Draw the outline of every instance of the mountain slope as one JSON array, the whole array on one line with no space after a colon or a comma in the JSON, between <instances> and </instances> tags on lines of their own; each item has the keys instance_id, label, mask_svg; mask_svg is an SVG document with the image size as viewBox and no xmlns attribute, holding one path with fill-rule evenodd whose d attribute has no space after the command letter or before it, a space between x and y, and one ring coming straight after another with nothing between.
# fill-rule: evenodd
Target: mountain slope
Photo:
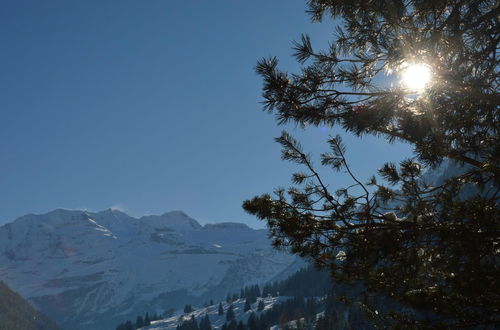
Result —
<instances>
[{"instance_id":1,"label":"mountain slope","mask_svg":"<svg viewBox=\"0 0 500 330\"><path fill-rule=\"evenodd\" d=\"M294 262L295 257L274 250L271 246L265 230L254 230L242 224L228 223L202 226L195 220L180 211L166 213L160 216L148 216L137 219L118 211L108 210L96 213L81 211L56 210L42 215L26 215L0 228L0 278L65 328L78 329L103 329L116 325L119 320L148 311L162 312L169 307L177 308L187 303L195 303L212 298L217 299L247 284L266 282L287 269Z\"/></svg>"},{"instance_id":2,"label":"mountain slope","mask_svg":"<svg viewBox=\"0 0 500 330\"><path fill-rule=\"evenodd\" d=\"M274 305L287 300L291 297L267 297L258 299L263 301L264 307L260 312L258 309L258 302L251 304L251 309L247 311L244 311L245 299L238 299L230 304L226 302L221 302L224 312L222 315L218 315L218 304L213 305L197 309L190 313L179 313L171 317L164 319L151 322L151 325L141 328L143 330L159 330L176 329L178 325L185 321L189 321L193 317L199 323L200 319L208 315L212 326L215 329L221 329L226 322L226 317L227 311L232 305L236 321L242 321L243 323L247 323L249 316L253 313L258 316L271 309Z\"/></svg>"},{"instance_id":3,"label":"mountain slope","mask_svg":"<svg viewBox=\"0 0 500 330\"><path fill-rule=\"evenodd\" d=\"M13 291L4 283L0 280L0 330L55 330L59 329L55 323L54 323L42 314L34 309L31 305L18 294Z\"/></svg>"}]
</instances>

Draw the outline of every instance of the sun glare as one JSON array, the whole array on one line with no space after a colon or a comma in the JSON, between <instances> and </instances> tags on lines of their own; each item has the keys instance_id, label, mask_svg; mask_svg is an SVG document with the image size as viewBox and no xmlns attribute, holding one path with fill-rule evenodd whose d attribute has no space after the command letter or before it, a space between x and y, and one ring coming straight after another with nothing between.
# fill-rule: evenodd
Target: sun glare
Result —
<instances>
[{"instance_id":1,"label":"sun glare","mask_svg":"<svg viewBox=\"0 0 500 330\"><path fill-rule=\"evenodd\" d=\"M426 88L429 83L431 79L431 72L430 67L425 64L409 64L404 67L402 74L402 81L405 86L411 90L417 92L422 92Z\"/></svg>"}]
</instances>

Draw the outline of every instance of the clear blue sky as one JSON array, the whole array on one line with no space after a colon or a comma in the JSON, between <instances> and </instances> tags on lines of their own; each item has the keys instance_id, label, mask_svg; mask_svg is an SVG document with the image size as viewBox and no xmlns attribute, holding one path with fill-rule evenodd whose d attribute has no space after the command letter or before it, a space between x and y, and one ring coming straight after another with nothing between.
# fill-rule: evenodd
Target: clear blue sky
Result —
<instances>
[{"instance_id":1,"label":"clear blue sky","mask_svg":"<svg viewBox=\"0 0 500 330\"><path fill-rule=\"evenodd\" d=\"M333 23L312 24L305 12L305 2L297 0L250 1L84 0L55 0L47 1L3 0L0 14L0 225L27 213L42 213L57 208L100 210L117 206L132 215L157 214L172 210L182 210L201 222L240 221L255 227L264 226L240 208L243 200L288 184L293 167L280 160L279 146L272 141L283 128L277 126L272 116L261 111L261 80L252 70L258 58L277 55L283 67L293 70L297 67L292 58L291 42L305 32L310 34L314 43L324 45L333 33ZM386 160L396 160L409 154L409 146L389 144L372 138L347 138L350 158L361 177L366 178ZM318 155L323 150L329 133L315 127L305 131L291 127L291 133L301 137L307 149ZM328 180L332 186L340 186L345 180L331 176Z\"/></svg>"}]
</instances>

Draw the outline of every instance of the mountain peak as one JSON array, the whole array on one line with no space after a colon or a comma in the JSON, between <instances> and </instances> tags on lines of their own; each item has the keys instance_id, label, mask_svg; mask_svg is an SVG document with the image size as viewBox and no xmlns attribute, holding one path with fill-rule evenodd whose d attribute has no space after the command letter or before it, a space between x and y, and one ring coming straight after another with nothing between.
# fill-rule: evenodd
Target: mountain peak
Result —
<instances>
[{"instance_id":1,"label":"mountain peak","mask_svg":"<svg viewBox=\"0 0 500 330\"><path fill-rule=\"evenodd\" d=\"M181 232L203 229L221 230L222 229L251 229L246 224L233 222L225 222L202 225L196 220L181 210L175 210L166 212L160 215L147 215L139 218L133 217L118 209L114 208L110 208L97 212L93 212L85 210L75 210L59 208L48 212L40 214L27 214L18 218L14 222L19 223L25 223L29 224L36 223L46 223L57 224L74 223L83 220L92 219L98 224L106 227L111 230L120 230L116 226L138 225L140 223L156 228L168 228Z\"/></svg>"},{"instance_id":2,"label":"mountain peak","mask_svg":"<svg viewBox=\"0 0 500 330\"><path fill-rule=\"evenodd\" d=\"M190 217L182 211L172 211L159 215L154 215L144 216L139 219L141 221L152 225L158 228L165 227L178 231L188 231L200 229L203 227L196 220Z\"/></svg>"},{"instance_id":3,"label":"mountain peak","mask_svg":"<svg viewBox=\"0 0 500 330\"><path fill-rule=\"evenodd\" d=\"M67 329L109 329L125 317L134 317L145 310L158 310L162 308L179 308L185 302L203 303L207 297L220 299L228 292L234 292L246 284L264 283L281 273L292 263L295 257L277 252L273 249L265 232L251 229L238 229L245 225L219 224L207 231L196 221L181 211L168 212L161 215L146 216L138 219L115 210L104 210L99 213L58 209L42 215L28 215L12 223L0 227L0 272L4 281ZM123 311L123 306L129 306L127 310Z\"/></svg>"},{"instance_id":4,"label":"mountain peak","mask_svg":"<svg viewBox=\"0 0 500 330\"><path fill-rule=\"evenodd\" d=\"M190 218L186 213L180 210L174 210L172 211L166 212L161 215L162 216L177 217L181 217Z\"/></svg>"},{"instance_id":5,"label":"mountain peak","mask_svg":"<svg viewBox=\"0 0 500 330\"><path fill-rule=\"evenodd\" d=\"M96 214L103 215L104 215L117 218L125 217L129 218L130 216L122 211L118 209L114 208L109 208L102 211L94 213Z\"/></svg>"},{"instance_id":6,"label":"mountain peak","mask_svg":"<svg viewBox=\"0 0 500 330\"><path fill-rule=\"evenodd\" d=\"M89 217L88 212L81 210L69 210L60 208L49 212L41 214L30 213L15 219L14 223L20 224L23 223L44 222L45 223L64 223L76 218L80 218L85 219Z\"/></svg>"}]
</instances>

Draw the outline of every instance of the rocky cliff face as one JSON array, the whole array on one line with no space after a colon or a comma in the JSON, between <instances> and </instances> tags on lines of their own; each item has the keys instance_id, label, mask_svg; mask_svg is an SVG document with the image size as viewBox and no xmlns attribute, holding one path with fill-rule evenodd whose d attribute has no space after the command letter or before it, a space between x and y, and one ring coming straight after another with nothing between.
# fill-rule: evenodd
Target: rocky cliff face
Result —
<instances>
[{"instance_id":1,"label":"rocky cliff face","mask_svg":"<svg viewBox=\"0 0 500 330\"><path fill-rule=\"evenodd\" d=\"M147 216L137 219L118 211L111 210L95 213L80 211L57 210L43 215L26 215L0 228L0 278L64 328L73 329L109 329L126 319L146 312L161 312L170 307L179 307L186 303L207 301L211 298L218 299L230 292L235 292L245 285L265 282L284 272L296 261L294 257L272 249L265 230L254 230L242 224L229 223L201 226L197 221L178 211L156 216Z\"/></svg>"}]
</instances>

